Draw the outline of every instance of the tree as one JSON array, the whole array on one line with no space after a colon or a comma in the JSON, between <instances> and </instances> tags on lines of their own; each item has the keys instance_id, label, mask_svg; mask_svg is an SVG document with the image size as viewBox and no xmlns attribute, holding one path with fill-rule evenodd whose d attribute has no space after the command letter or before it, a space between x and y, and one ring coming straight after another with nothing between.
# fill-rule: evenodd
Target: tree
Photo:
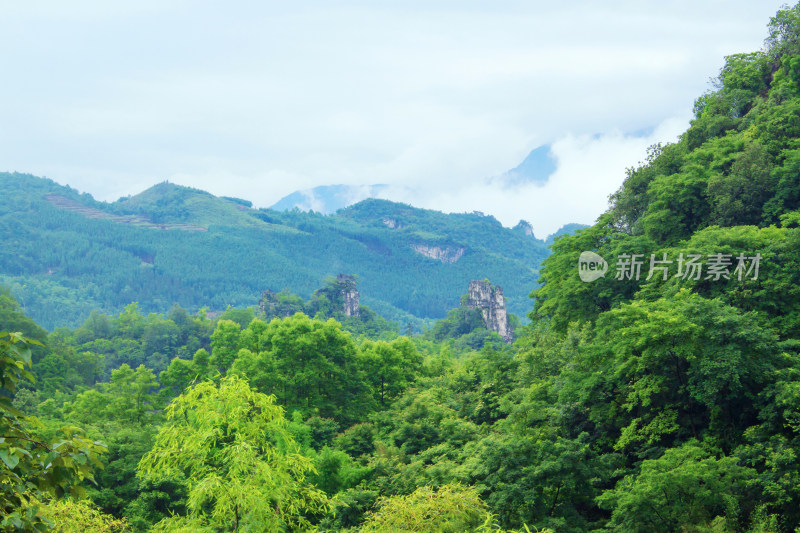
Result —
<instances>
[{"instance_id":1,"label":"tree","mask_svg":"<svg viewBox=\"0 0 800 533\"><path fill-rule=\"evenodd\" d=\"M668 449L661 458L643 461L640 473L626 476L611 490L605 492L598 499L601 506L613 512L609 526L632 533L666 533L686 530L690 527L710 523L715 517L725 517L735 521L740 511L746 516L752 508L754 492L749 489L749 480L755 477L756 471L737 465L737 459L729 457L715 458L693 441L678 448Z\"/></svg>"},{"instance_id":2,"label":"tree","mask_svg":"<svg viewBox=\"0 0 800 533\"><path fill-rule=\"evenodd\" d=\"M316 414L324 418L334 418L343 428L359 421L371 407L372 401L365 379L361 372L356 347L349 333L342 330L340 324L333 319L323 322L299 313L284 319L273 319L258 337L258 345L248 342L249 347L240 350L230 372L249 377L255 389L268 394L275 394L279 402L290 411L301 410L305 418ZM250 350L257 347L260 351L256 353Z\"/></svg>"},{"instance_id":3,"label":"tree","mask_svg":"<svg viewBox=\"0 0 800 533\"><path fill-rule=\"evenodd\" d=\"M726 175L719 174L711 178L708 183L708 194L713 207L712 220L722 226L739 225L756 225L761 222L763 205L774 194L775 184L770 175L772 167L767 154L758 143L749 143L733 164L730 172Z\"/></svg>"},{"instance_id":4,"label":"tree","mask_svg":"<svg viewBox=\"0 0 800 533\"><path fill-rule=\"evenodd\" d=\"M417 532L440 533L459 533L478 530L482 526L492 524L492 518L486 506L473 488L459 485L444 485L437 490L424 486L417 489L410 495L379 498L377 511L372 512L361 529L361 533L404 533Z\"/></svg>"},{"instance_id":5,"label":"tree","mask_svg":"<svg viewBox=\"0 0 800 533\"><path fill-rule=\"evenodd\" d=\"M79 483L85 479L93 480L92 467L103 468L97 456L106 450L103 444L86 439L77 428L69 427L62 428L63 437L52 443L46 443L34 433L31 422L23 417L21 413L12 407L12 400L18 386L25 380L33 383L33 376L29 370L31 363L31 352L29 345L38 343L17 333L0 332L0 531L47 531L50 525L40 514L39 501L53 497L59 498L68 493L77 496L85 494Z\"/></svg>"},{"instance_id":6,"label":"tree","mask_svg":"<svg viewBox=\"0 0 800 533\"><path fill-rule=\"evenodd\" d=\"M211 337L212 349L211 360L211 364L215 366L219 372L224 373L231 365L236 355L240 332L241 328L239 324L231 320L222 319L218 322L215 330Z\"/></svg>"},{"instance_id":7,"label":"tree","mask_svg":"<svg viewBox=\"0 0 800 533\"><path fill-rule=\"evenodd\" d=\"M366 374L373 387L376 400L381 407L385 407L388 402L398 397L413 381L419 372L423 360L409 339L405 338L400 338L390 342L382 341L368 342L363 345L361 351L361 357L366 369Z\"/></svg>"},{"instance_id":8,"label":"tree","mask_svg":"<svg viewBox=\"0 0 800 533\"><path fill-rule=\"evenodd\" d=\"M458 484L445 484L435 490L428 486L419 487L410 494L405 496L399 495L380 498L377 503L378 509L370 513L362 527L357 530L361 533L411 533L415 532L438 533L518 533L514 531L506 531L498 527L493 516L474 488ZM555 533L550 529L530 529L524 525L526 533Z\"/></svg>"},{"instance_id":9,"label":"tree","mask_svg":"<svg viewBox=\"0 0 800 533\"><path fill-rule=\"evenodd\" d=\"M18 302L5 287L0 286L0 330L20 332L27 338L43 343L47 336L47 332L24 314ZM32 357L35 362L45 354L44 348L35 343L31 343Z\"/></svg>"},{"instance_id":10,"label":"tree","mask_svg":"<svg viewBox=\"0 0 800 533\"><path fill-rule=\"evenodd\" d=\"M82 533L86 532L99 533L123 533L128 530L128 525L124 519L119 519L101 512L94 508L85 501L79 501L65 499L49 501L41 507L43 516L56 524L58 533Z\"/></svg>"},{"instance_id":11,"label":"tree","mask_svg":"<svg viewBox=\"0 0 800 533\"><path fill-rule=\"evenodd\" d=\"M174 400L166 409L167 423L159 430L153 449L140 461L139 474L146 479L168 478L176 472L184 472L189 490L186 516L174 516L159 523L157 529L165 531L262 531L307 530L311 527L307 516L327 510L327 496L307 482L307 476L314 471L311 461L299 453L298 447L287 430L282 408L275 404L275 398L253 391L244 379L234 376L222 378L219 385L209 382L199 383Z\"/></svg>"},{"instance_id":12,"label":"tree","mask_svg":"<svg viewBox=\"0 0 800 533\"><path fill-rule=\"evenodd\" d=\"M192 383L218 376L219 372L210 365L210 356L205 349L201 348L195 352L192 360L177 358L173 359L167 369L159 374L159 379L163 388L160 392L160 396L171 398L177 396L186 389Z\"/></svg>"},{"instance_id":13,"label":"tree","mask_svg":"<svg viewBox=\"0 0 800 533\"><path fill-rule=\"evenodd\" d=\"M638 288L638 280L615 280L613 258L621 254L649 254L653 247L653 242L642 236L630 236L614 227L612 216L602 215L595 226L580 231L573 235L561 237L551 247L554 253L543 261L540 281L542 285L531 293L531 297L535 298L534 311L529 315L532 320L548 319L556 331L565 332L572 321L594 321L599 314L610 309L617 303L630 300ZM582 282L578 274L579 257L583 251L595 251L610 264L605 276L590 283Z\"/></svg>"},{"instance_id":14,"label":"tree","mask_svg":"<svg viewBox=\"0 0 800 533\"><path fill-rule=\"evenodd\" d=\"M96 388L90 389L78 395L75 401L67 406L73 417L83 424L88 424L98 419L131 423L141 426L152 416L151 412L156 409L155 393L152 392L158 384L152 371L141 364L135 371L124 363L120 368L112 371L110 382L98 384Z\"/></svg>"},{"instance_id":15,"label":"tree","mask_svg":"<svg viewBox=\"0 0 800 533\"><path fill-rule=\"evenodd\" d=\"M561 374L567 383L561 394L561 401L578 401L590 408L590 416L617 450L643 450L652 446L669 445L712 434L716 444L728 450L737 445L745 428L757 422L758 395L774 378L775 370L782 366L774 333L760 325L757 314L741 312L717 300L709 300L681 288L674 296L649 302L635 301L603 314L598 321L596 338L572 370Z\"/></svg>"},{"instance_id":16,"label":"tree","mask_svg":"<svg viewBox=\"0 0 800 533\"><path fill-rule=\"evenodd\" d=\"M769 36L766 40L767 49L770 55L776 63L783 55L796 55L800 50L800 3L794 6L779 10L774 17L772 17L768 26L769 32Z\"/></svg>"},{"instance_id":17,"label":"tree","mask_svg":"<svg viewBox=\"0 0 800 533\"><path fill-rule=\"evenodd\" d=\"M597 520L598 513L593 510L593 499L598 493L592 484L598 479L605 479L611 471L591 449L588 436L585 432L573 440L556 435L557 430L542 423L537 427L520 432L504 431L504 435L491 434L480 442L479 446L471 450L475 455L465 459L465 464L470 470L470 481L482 489L486 501L503 524L518 526L527 523L542 527L551 527L559 531L590 531L592 519Z\"/></svg>"}]
</instances>

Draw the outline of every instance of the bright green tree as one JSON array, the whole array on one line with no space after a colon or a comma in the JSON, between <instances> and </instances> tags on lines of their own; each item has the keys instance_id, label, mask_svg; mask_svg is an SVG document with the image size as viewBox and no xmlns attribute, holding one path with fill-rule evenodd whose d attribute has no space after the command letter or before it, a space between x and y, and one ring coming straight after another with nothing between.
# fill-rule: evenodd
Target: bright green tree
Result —
<instances>
[{"instance_id":1,"label":"bright green tree","mask_svg":"<svg viewBox=\"0 0 800 533\"><path fill-rule=\"evenodd\" d=\"M474 488L458 485L445 485L436 490L424 485L407 496L382 497L378 502L378 509L370 514L360 533L404 533L417 532L440 533L459 533L480 530L483 526L492 524L492 518L483 502Z\"/></svg>"},{"instance_id":2,"label":"bright green tree","mask_svg":"<svg viewBox=\"0 0 800 533\"><path fill-rule=\"evenodd\" d=\"M365 343L361 348L361 356L366 372L366 376L370 381L374 391L375 398L381 407L385 407L387 403L397 398L413 381L419 372L422 362L422 358L411 341L405 337L401 337L390 342L382 341Z\"/></svg>"},{"instance_id":3,"label":"bright green tree","mask_svg":"<svg viewBox=\"0 0 800 533\"><path fill-rule=\"evenodd\" d=\"M130 530L127 523L124 519L119 519L104 513L98 510L85 501L78 501L67 499L49 501L42 506L42 515L55 524L55 529L60 533L82 533L86 532L97 533L123 533Z\"/></svg>"},{"instance_id":4,"label":"bright green tree","mask_svg":"<svg viewBox=\"0 0 800 533\"><path fill-rule=\"evenodd\" d=\"M289 530L307 531L312 529L307 516L325 511L328 505L326 495L307 482L307 476L314 471L311 461L299 453L298 447L288 432L282 408L274 403L276 398L256 392L241 378L231 376L222 379L218 385L211 382L199 383L174 400L166 409L167 423L159 430L154 447L141 461L139 467L140 476L146 479L168 478L178 472L183 472L188 482L187 516L174 516L161 522L156 529L163 531L251 531L275 532Z\"/></svg>"}]
</instances>

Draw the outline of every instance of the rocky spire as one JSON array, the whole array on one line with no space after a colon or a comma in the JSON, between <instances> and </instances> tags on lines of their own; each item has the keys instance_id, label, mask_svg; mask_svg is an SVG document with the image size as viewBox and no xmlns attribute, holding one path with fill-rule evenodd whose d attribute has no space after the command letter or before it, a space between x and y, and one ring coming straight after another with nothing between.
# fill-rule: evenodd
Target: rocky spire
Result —
<instances>
[{"instance_id":1,"label":"rocky spire","mask_svg":"<svg viewBox=\"0 0 800 533\"><path fill-rule=\"evenodd\" d=\"M466 302L466 306L480 311L486 328L497 333L507 342L513 342L513 336L509 325L502 288L498 286L494 286L487 280L480 281L476 280L470 282L469 287L468 298Z\"/></svg>"},{"instance_id":2,"label":"rocky spire","mask_svg":"<svg viewBox=\"0 0 800 533\"><path fill-rule=\"evenodd\" d=\"M343 311L345 316L348 317L354 316L356 317L360 316L360 312L359 293L356 287L356 281L354 276L346 274L337 274L337 282L343 301Z\"/></svg>"}]
</instances>

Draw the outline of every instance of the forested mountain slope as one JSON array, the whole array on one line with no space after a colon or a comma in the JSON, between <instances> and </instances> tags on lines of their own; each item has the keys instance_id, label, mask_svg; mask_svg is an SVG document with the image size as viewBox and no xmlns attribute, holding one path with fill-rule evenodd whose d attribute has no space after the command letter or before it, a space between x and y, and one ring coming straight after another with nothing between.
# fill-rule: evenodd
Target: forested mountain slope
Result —
<instances>
[{"instance_id":1,"label":"forested mountain slope","mask_svg":"<svg viewBox=\"0 0 800 533\"><path fill-rule=\"evenodd\" d=\"M546 284L537 294L536 315L551 317L554 326L562 331L573 320L593 320L616 304L634 299L652 300L686 288L703 297L718 297L744 311L758 311L786 337L800 334L800 301L797 228L800 217L800 62L795 10L782 12L773 22L765 51L729 56L716 82L718 87L697 99L693 123L677 143L651 148L647 163L630 170L622 188L611 197L611 208L594 227L557 242L542 278ZM737 275L708 280L706 270L698 278L677 276L681 253L688 261L690 254L699 254L706 263L711 255L722 254L730 262L728 275L735 271L738 255L761 256L759 278L739 280ZM581 251L593 250L609 261L624 255L640 254L644 261L641 279L615 279L614 264L604 278L585 284L574 273ZM663 281L663 271L646 281L652 254L670 268L668 281Z\"/></svg>"},{"instance_id":2,"label":"forested mountain slope","mask_svg":"<svg viewBox=\"0 0 800 533\"><path fill-rule=\"evenodd\" d=\"M579 490L568 495L559 516L581 518L580 530L594 524L621 531L794 531L800 526L797 452L800 447L798 381L800 374L800 200L800 5L782 10L772 19L763 51L728 56L713 90L697 99L692 125L675 144L653 147L647 161L629 172L621 189L612 196L610 210L593 226L556 242L542 269L542 287L532 293L536 300L531 319L538 325L519 354L532 388L514 416L525 416L524 404L547 406L549 419L518 430L531 438L547 428L553 441L582 452L593 473L609 469L592 483L576 468L562 486ZM578 275L583 252L595 253L609 263L604 277ZM593 513L582 507L592 501Z\"/></svg>"},{"instance_id":3,"label":"forested mountain slope","mask_svg":"<svg viewBox=\"0 0 800 533\"><path fill-rule=\"evenodd\" d=\"M447 310L458 306L458 299L472 279L488 278L504 287L510 310L523 316L527 311L527 294L538 278L537 264L550 252L543 241L502 227L494 218L476 214L448 215L381 200L367 200L331 216L293 211L254 210L246 200L216 197L204 191L162 183L138 195L107 204L48 180L20 174L0 174L0 235L7 244L0 253L0 283L8 286L29 314L46 327L80 324L93 308L115 313L131 302L138 302L144 311L166 312L174 302L190 309L255 305L262 290L288 290L306 297L327 278L342 272L357 275L364 302L388 318L410 323L421 317L443 317Z\"/></svg>"}]
</instances>

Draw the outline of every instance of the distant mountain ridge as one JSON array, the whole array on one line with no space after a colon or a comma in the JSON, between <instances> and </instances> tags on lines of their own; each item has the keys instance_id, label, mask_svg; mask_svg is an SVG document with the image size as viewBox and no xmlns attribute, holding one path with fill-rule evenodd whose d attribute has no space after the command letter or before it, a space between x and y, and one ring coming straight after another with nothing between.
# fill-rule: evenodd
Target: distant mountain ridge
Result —
<instances>
[{"instance_id":1,"label":"distant mountain ridge","mask_svg":"<svg viewBox=\"0 0 800 533\"><path fill-rule=\"evenodd\" d=\"M494 217L477 214L446 214L379 199L367 199L331 215L253 208L248 200L215 196L207 192L164 182L141 193L112 202L99 202L90 195L32 175L0 173L0 235L6 245L0 251L0 284L8 286L30 315L48 328L81 323L93 309L114 313L135 301L143 311L166 312L175 302L190 310L255 305L262 290L287 290L307 298L328 276L340 273L356 274L364 303L385 317L402 323L442 317L459 303L459 297L471 280L487 278L504 288L509 311L524 316L530 309L529 293L537 284L539 263L550 253L545 243L531 235L504 227Z\"/></svg>"},{"instance_id":2,"label":"distant mountain ridge","mask_svg":"<svg viewBox=\"0 0 800 533\"><path fill-rule=\"evenodd\" d=\"M320 186L305 190L296 191L284 197L269 208L278 211L286 211L296 208L302 211L313 211L324 214L330 214L368 198L376 198L387 189L388 185L348 185L339 184Z\"/></svg>"},{"instance_id":3,"label":"distant mountain ridge","mask_svg":"<svg viewBox=\"0 0 800 533\"><path fill-rule=\"evenodd\" d=\"M556 160L552 153L549 145L544 145L533 149L518 166L510 170L499 176L496 180L505 186L515 186L528 183L532 183L541 186L547 183L551 175L555 172L557 167Z\"/></svg>"},{"instance_id":4,"label":"distant mountain ridge","mask_svg":"<svg viewBox=\"0 0 800 533\"><path fill-rule=\"evenodd\" d=\"M325 214L332 214L339 210L369 198L377 198L386 196L390 189L388 185L381 184L371 185L354 185L337 184L314 187L310 189L298 190L282 198L277 202L270 206L270 210L283 211L298 209L304 211L313 211ZM549 145L542 145L532 150L519 165L500 175L486 180L501 187L508 187L531 183L541 186L547 182L556 169L556 160Z\"/></svg>"}]
</instances>

